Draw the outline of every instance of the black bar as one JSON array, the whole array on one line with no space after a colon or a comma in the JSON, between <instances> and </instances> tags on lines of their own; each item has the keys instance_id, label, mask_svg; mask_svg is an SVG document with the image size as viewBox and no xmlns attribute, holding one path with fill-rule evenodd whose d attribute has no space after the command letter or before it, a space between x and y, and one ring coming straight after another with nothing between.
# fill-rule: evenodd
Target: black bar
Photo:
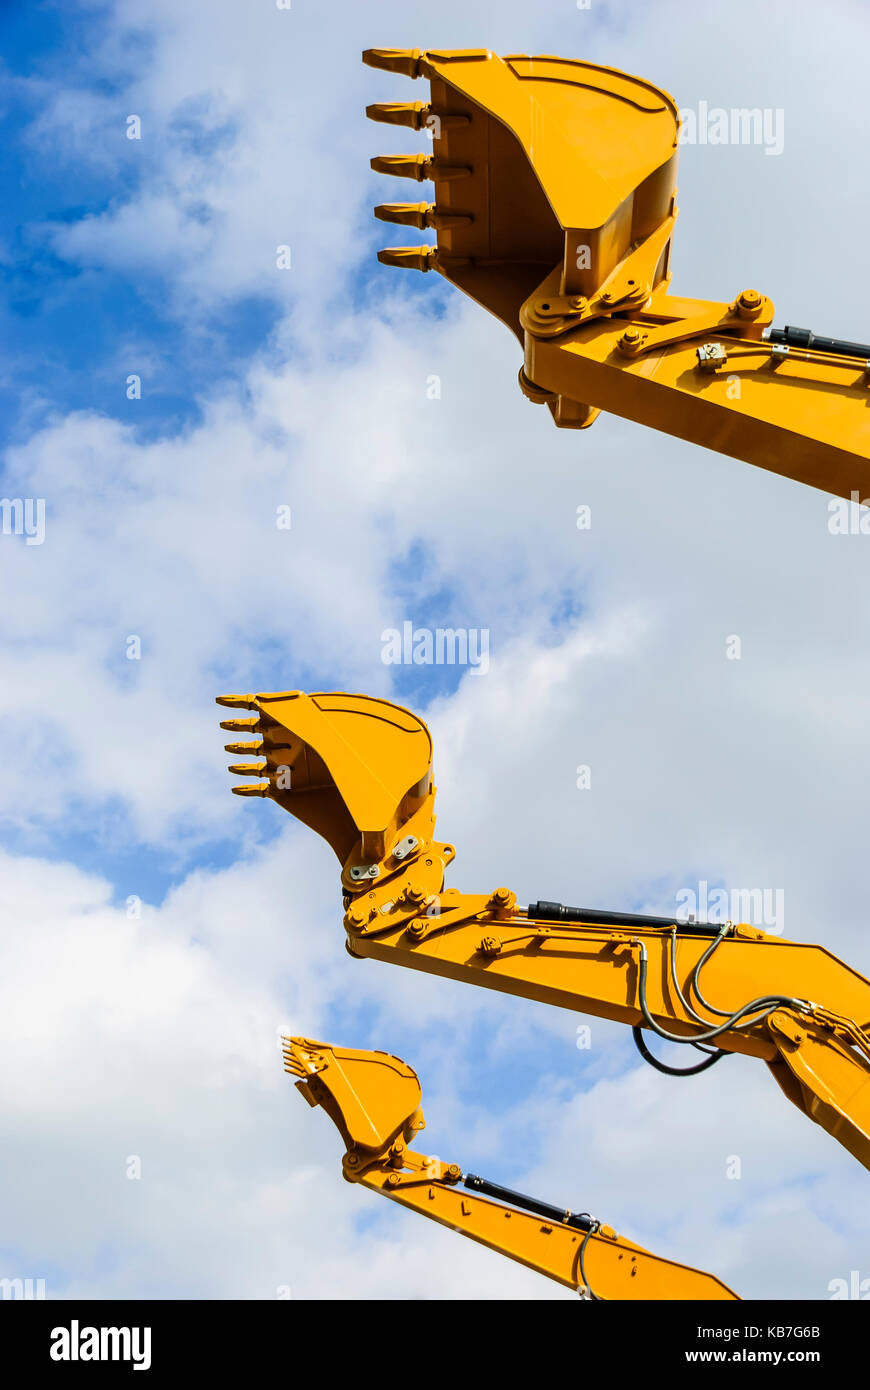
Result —
<instances>
[{"instance_id":1,"label":"black bar","mask_svg":"<svg viewBox=\"0 0 870 1390\"><path fill-rule=\"evenodd\" d=\"M526 1209L550 1220L557 1224L563 1224L584 1231L589 1231L596 1223L588 1213L573 1213L491 1182L476 1175L468 1174L462 1179L465 1187L508 1202L515 1206Z\"/></svg>"},{"instance_id":2,"label":"black bar","mask_svg":"<svg viewBox=\"0 0 870 1390\"><path fill-rule=\"evenodd\" d=\"M22 1382L109 1384L129 1384L136 1390L183 1376L189 1384L249 1383L262 1365L285 1358L290 1340L310 1340L313 1309L319 1306L334 1318L336 1305L321 1290L315 1297L305 1289L306 1268L297 1268L302 1281L290 1300L249 1297L223 1300L105 1301L52 1299L29 1302L0 1299L4 1361L20 1365ZM832 1301L823 1293L828 1274L822 1276L818 1301L700 1302L599 1302L583 1306L582 1368L587 1382L592 1374L604 1385L614 1380L617 1348L619 1381L638 1385L647 1383L652 1358L660 1372L681 1369L684 1381L688 1361L693 1359L696 1384L708 1384L710 1367L699 1358L724 1358L735 1386L746 1362L777 1354L783 1359L796 1354L817 1359L805 1384L846 1385L855 1381L855 1366L866 1360L866 1314L855 1291L849 1301ZM389 1322L389 1355L404 1366L420 1364L420 1319L395 1315L399 1301L410 1296L394 1284L362 1270L357 1297L341 1305L341 1338L333 1336L329 1354L347 1378L358 1372L357 1347L371 1343L372 1328ZM74 1318L81 1328L150 1328L152 1347L150 1374L138 1376L131 1361L56 1361L50 1356L59 1328L69 1328ZM530 1326L529 1304L498 1297L482 1277L479 1295L485 1302L488 1381L506 1383L516 1379L517 1328ZM546 1336L554 1345L577 1346L578 1310L570 1302L553 1301L534 1304L534 1329L539 1345ZM428 1381L456 1379L456 1337L428 1337L425 1354ZM441 1303L447 1327L465 1318L448 1274L434 1271L425 1309ZM769 1386L776 1386L776 1369L768 1363Z\"/></svg>"},{"instance_id":3,"label":"black bar","mask_svg":"<svg viewBox=\"0 0 870 1390\"><path fill-rule=\"evenodd\" d=\"M660 929L669 929L674 926L683 932L717 935L723 924L689 921L679 922L674 918L571 907L556 902L539 901L528 905L527 910L529 918L546 922L582 922L591 924L618 927L650 927Z\"/></svg>"},{"instance_id":4,"label":"black bar","mask_svg":"<svg viewBox=\"0 0 870 1390\"><path fill-rule=\"evenodd\" d=\"M870 360L870 345L858 343L815 335L811 330L787 326L783 329L771 328L767 336L771 343L802 349L808 349Z\"/></svg>"}]
</instances>

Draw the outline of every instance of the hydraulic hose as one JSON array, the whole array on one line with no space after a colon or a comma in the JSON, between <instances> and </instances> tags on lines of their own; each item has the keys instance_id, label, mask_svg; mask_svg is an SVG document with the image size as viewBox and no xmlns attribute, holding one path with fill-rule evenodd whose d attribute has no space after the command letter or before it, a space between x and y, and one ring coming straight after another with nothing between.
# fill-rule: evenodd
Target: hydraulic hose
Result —
<instances>
[{"instance_id":1,"label":"hydraulic hose","mask_svg":"<svg viewBox=\"0 0 870 1390\"><path fill-rule=\"evenodd\" d=\"M646 994L648 963L648 953L643 942L636 939L633 944L638 944L640 951L638 987L638 1002L646 1024L653 1032L667 1040L681 1044L706 1042L738 1026L751 1027L761 1023L779 1007L806 1009L806 1001L796 1000L784 995L768 995L752 1000L725 1018L721 1024L709 1028L691 1038L670 1032L657 1023L649 1010ZM693 975L693 981L700 966L720 942L724 933L720 933L717 939L703 956ZM753 1013L758 1016L750 1018ZM714 1010L721 1015L722 1011Z\"/></svg>"},{"instance_id":2,"label":"hydraulic hose","mask_svg":"<svg viewBox=\"0 0 870 1390\"><path fill-rule=\"evenodd\" d=\"M638 1024L632 1028L633 1039L641 1057L657 1070L667 1075L676 1076L688 1076L695 1075L706 1070L727 1055L723 1050L711 1050L705 1060L694 1065L684 1068L674 1067L658 1059L649 1051L643 1038L643 1030ZM699 1044L695 1044L699 1050L708 1051Z\"/></svg>"}]
</instances>

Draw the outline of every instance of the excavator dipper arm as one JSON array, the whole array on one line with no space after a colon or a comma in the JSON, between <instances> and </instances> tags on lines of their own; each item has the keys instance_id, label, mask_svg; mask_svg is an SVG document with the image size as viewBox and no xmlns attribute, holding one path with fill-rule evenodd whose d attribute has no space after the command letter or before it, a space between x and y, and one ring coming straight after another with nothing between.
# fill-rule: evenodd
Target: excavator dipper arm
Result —
<instances>
[{"instance_id":1,"label":"excavator dipper arm","mask_svg":"<svg viewBox=\"0 0 870 1390\"><path fill-rule=\"evenodd\" d=\"M418 716L390 702L361 695L286 693L219 697L221 705L255 711L250 718L224 721L222 728L259 734L253 743L227 745L229 752L257 752L258 762L231 765L231 772L264 780L232 788L238 794L268 797L317 831L332 845L341 863L348 951L355 956L368 956L625 1023L677 1042L754 1056L764 1061L788 1098L870 1168L870 982L821 946L787 941L746 924L713 925L578 908L547 902L519 906L508 887L477 895L444 888L445 869L455 856L453 846L436 840L431 735Z\"/></svg>"},{"instance_id":2,"label":"excavator dipper arm","mask_svg":"<svg viewBox=\"0 0 870 1390\"><path fill-rule=\"evenodd\" d=\"M342 1049L299 1037L284 1037L284 1069L297 1078L296 1085L310 1105L324 1107L338 1128L346 1147L342 1173L349 1182L357 1182L588 1297L605 1300L734 1300L737 1296L717 1277L653 1254L584 1213L573 1213L516 1193L409 1147L425 1123L421 1109L421 1089L415 1072L403 1061L383 1052ZM480 1192L499 1197L503 1201L488 1201Z\"/></svg>"},{"instance_id":3,"label":"excavator dipper arm","mask_svg":"<svg viewBox=\"0 0 870 1390\"><path fill-rule=\"evenodd\" d=\"M431 154L376 157L371 166L381 174L434 182L434 203L386 203L374 209L378 219L435 231L437 244L381 250L383 264L439 272L506 323L524 346L521 389L531 401L547 404L558 426L584 428L602 409L844 497L870 497L870 346L821 336L797 327L773 328L773 303L756 289L743 289L720 303L669 294L671 246L675 222L679 113L669 94L637 77L595 64L549 56L497 56L487 50L441 51L371 49L362 58L371 67L430 80L430 102L372 104L366 110L372 120L424 130L432 140Z\"/></svg>"}]
</instances>

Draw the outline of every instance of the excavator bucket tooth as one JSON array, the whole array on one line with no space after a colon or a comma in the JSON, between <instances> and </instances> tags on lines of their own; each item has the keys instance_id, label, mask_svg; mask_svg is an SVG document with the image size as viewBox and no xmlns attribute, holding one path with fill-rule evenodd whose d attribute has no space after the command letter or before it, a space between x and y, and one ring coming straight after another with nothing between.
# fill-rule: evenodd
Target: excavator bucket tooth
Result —
<instances>
[{"instance_id":1,"label":"excavator bucket tooth","mask_svg":"<svg viewBox=\"0 0 870 1390\"><path fill-rule=\"evenodd\" d=\"M260 776L267 770L267 762L260 763L237 763L228 765L228 770L235 775L246 776Z\"/></svg>"},{"instance_id":2,"label":"excavator bucket tooth","mask_svg":"<svg viewBox=\"0 0 870 1390\"><path fill-rule=\"evenodd\" d=\"M378 1155L402 1135L409 1140L422 1127L420 1083L414 1070L401 1060L384 1052L344 1049L308 1039L284 1035L283 1041L284 1070L297 1078L296 1085L310 1102L324 1108L339 1130L348 1150L358 1148Z\"/></svg>"},{"instance_id":3,"label":"excavator bucket tooth","mask_svg":"<svg viewBox=\"0 0 870 1390\"><path fill-rule=\"evenodd\" d=\"M256 698L253 694L241 695L237 695L233 694L216 697L216 702L220 705L230 708L256 709Z\"/></svg>"},{"instance_id":4,"label":"excavator bucket tooth","mask_svg":"<svg viewBox=\"0 0 870 1390\"><path fill-rule=\"evenodd\" d=\"M257 717L246 719L239 719L225 720L220 722L220 727L225 730L231 732L243 732L260 730L261 724L261 720Z\"/></svg>"},{"instance_id":5,"label":"excavator bucket tooth","mask_svg":"<svg viewBox=\"0 0 870 1390\"><path fill-rule=\"evenodd\" d=\"M238 795L268 796L330 842L343 865L353 853L356 863L383 860L405 822L432 803L432 744L428 729L416 715L387 701L367 696L341 693L306 694L294 691L251 696L257 713L251 721L222 721L222 728L261 730L264 764L231 766L231 771L244 775L265 776L270 779L255 786L231 788Z\"/></svg>"},{"instance_id":6,"label":"excavator bucket tooth","mask_svg":"<svg viewBox=\"0 0 870 1390\"><path fill-rule=\"evenodd\" d=\"M420 102L412 103L377 103L366 106L366 116L375 122L405 127L418 130L424 126L429 110L428 104Z\"/></svg>"},{"instance_id":7,"label":"excavator bucket tooth","mask_svg":"<svg viewBox=\"0 0 870 1390\"><path fill-rule=\"evenodd\" d=\"M680 116L671 96L643 79L592 63L550 56L498 55L484 50L369 50L362 56L367 65L430 80L429 114L421 119L433 136L432 156L383 157L372 162L379 171L434 179L437 206L445 212L459 209L473 220L439 228L440 270L455 284L503 320L521 340L520 307L554 270L557 294L590 297L633 248L660 228L673 213ZM669 240L658 259L650 290L666 278ZM453 185L459 169L466 172L460 183Z\"/></svg>"},{"instance_id":8,"label":"excavator bucket tooth","mask_svg":"<svg viewBox=\"0 0 870 1390\"><path fill-rule=\"evenodd\" d=\"M420 60L422 56L421 50L387 49L374 48L364 51L362 57L365 64L374 68L415 78L420 75Z\"/></svg>"},{"instance_id":9,"label":"excavator bucket tooth","mask_svg":"<svg viewBox=\"0 0 870 1390\"><path fill-rule=\"evenodd\" d=\"M418 203L396 203L379 205L374 208L374 216L380 220L396 224L412 226L423 229L432 225L430 218L435 212L434 205L424 202Z\"/></svg>"},{"instance_id":10,"label":"excavator bucket tooth","mask_svg":"<svg viewBox=\"0 0 870 1390\"><path fill-rule=\"evenodd\" d=\"M236 754L258 753L262 752L264 745L262 739L224 744L224 750L229 753Z\"/></svg>"},{"instance_id":11,"label":"excavator bucket tooth","mask_svg":"<svg viewBox=\"0 0 870 1390\"><path fill-rule=\"evenodd\" d=\"M372 158L370 162L373 171L395 177L410 178L420 182L430 179L431 175L430 170L433 162L431 156L424 154L413 155L377 156Z\"/></svg>"},{"instance_id":12,"label":"excavator bucket tooth","mask_svg":"<svg viewBox=\"0 0 870 1390\"><path fill-rule=\"evenodd\" d=\"M440 108L436 109L427 103L379 103L366 106L366 116L376 122L409 128L417 130L424 129L433 133L448 128L455 129L469 124L468 115Z\"/></svg>"},{"instance_id":13,"label":"excavator bucket tooth","mask_svg":"<svg viewBox=\"0 0 870 1390\"><path fill-rule=\"evenodd\" d=\"M437 253L435 247L402 247L384 248L377 253L379 263L392 267L417 270L425 273L437 266Z\"/></svg>"},{"instance_id":14,"label":"excavator bucket tooth","mask_svg":"<svg viewBox=\"0 0 870 1390\"><path fill-rule=\"evenodd\" d=\"M440 161L427 154L412 155L376 156L371 159L371 168L376 172L396 177L411 178L419 182L433 180L446 184L471 177L472 169L466 165L449 163L445 161Z\"/></svg>"},{"instance_id":15,"label":"excavator bucket tooth","mask_svg":"<svg viewBox=\"0 0 870 1390\"><path fill-rule=\"evenodd\" d=\"M374 209L374 216L382 221L425 229L430 227L443 228L468 224L473 220L470 214L449 211L445 211L432 204L422 203L395 203L378 205Z\"/></svg>"}]
</instances>

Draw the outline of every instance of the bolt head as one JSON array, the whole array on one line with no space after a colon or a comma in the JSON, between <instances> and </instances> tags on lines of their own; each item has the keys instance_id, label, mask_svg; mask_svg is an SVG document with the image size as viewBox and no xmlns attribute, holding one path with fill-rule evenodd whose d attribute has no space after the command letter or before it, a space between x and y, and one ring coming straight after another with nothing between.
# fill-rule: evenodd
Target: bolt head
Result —
<instances>
[{"instance_id":1,"label":"bolt head","mask_svg":"<svg viewBox=\"0 0 870 1390\"><path fill-rule=\"evenodd\" d=\"M753 318L760 313L763 302L763 297L759 292L750 289L742 292L738 297L736 303L736 308L739 315L746 318Z\"/></svg>"}]
</instances>

